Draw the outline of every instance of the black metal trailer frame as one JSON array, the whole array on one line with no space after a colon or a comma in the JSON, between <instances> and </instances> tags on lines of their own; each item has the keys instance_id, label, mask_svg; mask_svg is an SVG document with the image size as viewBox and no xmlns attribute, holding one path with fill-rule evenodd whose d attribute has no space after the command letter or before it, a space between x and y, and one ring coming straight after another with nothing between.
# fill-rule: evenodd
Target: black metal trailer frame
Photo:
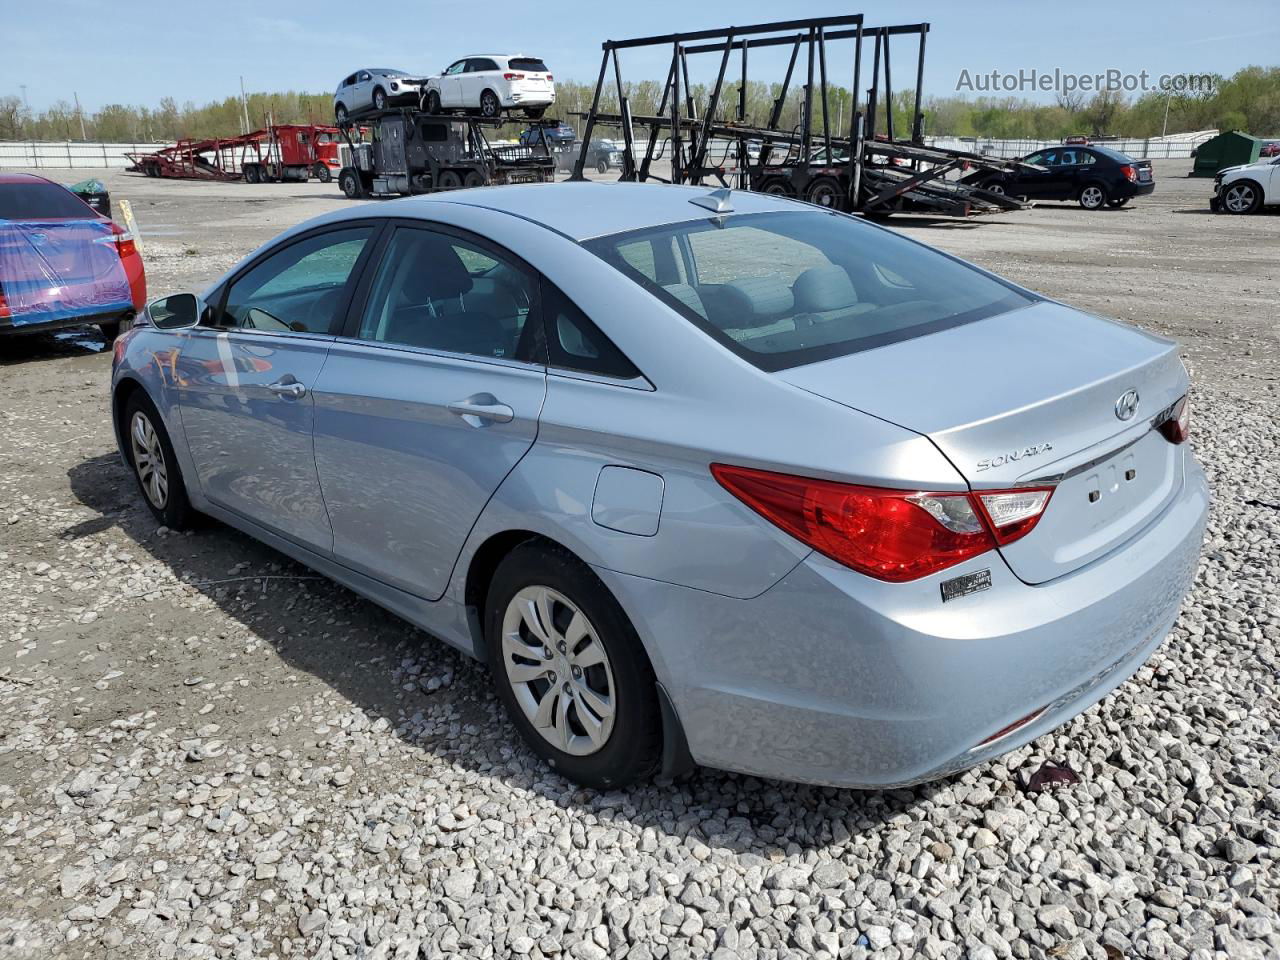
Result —
<instances>
[{"instance_id":1,"label":"black metal trailer frame","mask_svg":"<svg viewBox=\"0 0 1280 960\"><path fill-rule=\"evenodd\" d=\"M523 182L545 182L554 178L555 162L544 142L542 146L494 146L489 143L483 128L500 126L507 121L452 114L432 114L410 107L363 112L359 119L348 119L337 126L350 151L351 163L340 170L339 183L348 198L400 196L487 185ZM354 142L351 131L371 130L371 141ZM435 140L424 135L433 126L444 126L443 136ZM555 125L559 122L538 120L534 123Z\"/></svg>"},{"instance_id":2,"label":"black metal trailer frame","mask_svg":"<svg viewBox=\"0 0 1280 960\"><path fill-rule=\"evenodd\" d=\"M844 210L883 214L905 209L960 216L1026 207L1023 201L944 179L949 172L974 168L1002 171L1020 167L1019 162L924 146L924 118L921 109L927 23L867 27L861 14L782 21L604 42L602 61L590 109L584 116L583 145L571 179L583 180L588 148L596 124L621 127L624 144L621 180L669 182L651 172L652 163L670 149L671 183L701 184L710 177L729 187L724 165L707 163L714 141L737 141L737 187L792 196ZM622 75L619 50L670 46L671 59L657 116L633 116ZM790 57L781 87L764 125L748 123L746 104L749 52L755 48L791 45ZM910 36L918 39L911 129L904 139L894 130L891 39ZM831 130L827 42L854 39L852 74L853 107L848 132ZM689 79L689 55L720 53L717 76L700 114ZM800 127L791 131L779 127L802 48L806 53ZM741 60L736 118L718 118L731 56L736 50ZM611 63L620 113L607 115L599 110ZM873 63L864 111L860 106L864 43L871 42ZM636 164L637 126L647 128L642 159ZM815 92L822 112L820 137L813 127ZM761 142L756 160L749 156L749 141ZM885 134L876 132L882 103ZM815 159L815 140L821 144L822 156ZM786 153L775 163L773 154L783 147Z\"/></svg>"}]
</instances>

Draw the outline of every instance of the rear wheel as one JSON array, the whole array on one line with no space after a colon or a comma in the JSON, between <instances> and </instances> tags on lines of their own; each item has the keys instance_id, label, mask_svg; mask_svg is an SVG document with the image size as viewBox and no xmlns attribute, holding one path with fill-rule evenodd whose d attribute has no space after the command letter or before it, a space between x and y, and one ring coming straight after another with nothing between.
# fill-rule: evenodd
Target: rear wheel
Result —
<instances>
[{"instance_id":1,"label":"rear wheel","mask_svg":"<svg viewBox=\"0 0 1280 960\"><path fill-rule=\"evenodd\" d=\"M842 205L843 192L840 183L833 177L819 177L809 185L806 195L808 202L828 208L837 209Z\"/></svg>"},{"instance_id":2,"label":"rear wheel","mask_svg":"<svg viewBox=\"0 0 1280 960\"><path fill-rule=\"evenodd\" d=\"M783 180L775 179L767 182L762 191L763 193L776 196L794 197L795 193L789 182Z\"/></svg>"},{"instance_id":3,"label":"rear wheel","mask_svg":"<svg viewBox=\"0 0 1280 960\"><path fill-rule=\"evenodd\" d=\"M425 103L425 111L429 114L439 114L443 111L439 93L435 90L429 90L426 96Z\"/></svg>"},{"instance_id":4,"label":"rear wheel","mask_svg":"<svg viewBox=\"0 0 1280 960\"><path fill-rule=\"evenodd\" d=\"M661 720L653 671L638 636L613 596L591 570L564 550L530 543L517 548L498 565L489 588L485 637L496 692L528 745L557 771L580 784L601 789L622 787L654 772L660 756Z\"/></svg>"},{"instance_id":5,"label":"rear wheel","mask_svg":"<svg viewBox=\"0 0 1280 960\"><path fill-rule=\"evenodd\" d=\"M442 190L449 190L456 189L462 186L462 179L456 171L451 170L447 170L441 173L437 186Z\"/></svg>"},{"instance_id":6,"label":"rear wheel","mask_svg":"<svg viewBox=\"0 0 1280 960\"><path fill-rule=\"evenodd\" d=\"M1250 214L1255 212L1262 206L1262 192L1258 185L1249 180L1241 180L1231 184L1224 189L1221 196L1221 207L1231 214Z\"/></svg>"},{"instance_id":7,"label":"rear wheel","mask_svg":"<svg viewBox=\"0 0 1280 960\"><path fill-rule=\"evenodd\" d=\"M259 183L261 179L260 171L256 164L249 164L244 166L243 171L243 176L246 182L253 184Z\"/></svg>"},{"instance_id":8,"label":"rear wheel","mask_svg":"<svg viewBox=\"0 0 1280 960\"><path fill-rule=\"evenodd\" d=\"M1108 201L1108 206L1114 209L1120 209L1128 203L1130 198L1112 199Z\"/></svg>"},{"instance_id":9,"label":"rear wheel","mask_svg":"<svg viewBox=\"0 0 1280 960\"><path fill-rule=\"evenodd\" d=\"M468 188L480 187L485 185L485 177L478 171L472 170L467 173L462 185Z\"/></svg>"},{"instance_id":10,"label":"rear wheel","mask_svg":"<svg viewBox=\"0 0 1280 960\"><path fill-rule=\"evenodd\" d=\"M172 445L156 408L142 390L138 388L129 399L125 408L123 426L127 458L148 507L158 522L172 529L181 530L189 526L194 512L187 497L180 469Z\"/></svg>"},{"instance_id":11,"label":"rear wheel","mask_svg":"<svg viewBox=\"0 0 1280 960\"><path fill-rule=\"evenodd\" d=\"M480 116L490 119L495 119L499 117L501 113L501 104L496 94L491 90L487 89L481 92L479 104Z\"/></svg>"},{"instance_id":12,"label":"rear wheel","mask_svg":"<svg viewBox=\"0 0 1280 960\"><path fill-rule=\"evenodd\" d=\"M1108 194L1105 188L1100 184L1092 183L1084 186L1078 196L1078 202L1081 207L1088 210L1098 210L1108 202Z\"/></svg>"},{"instance_id":13,"label":"rear wheel","mask_svg":"<svg viewBox=\"0 0 1280 960\"><path fill-rule=\"evenodd\" d=\"M348 168L341 171L339 178L339 185L344 195L349 199L358 199L362 193L360 181L357 173L352 169Z\"/></svg>"}]
</instances>

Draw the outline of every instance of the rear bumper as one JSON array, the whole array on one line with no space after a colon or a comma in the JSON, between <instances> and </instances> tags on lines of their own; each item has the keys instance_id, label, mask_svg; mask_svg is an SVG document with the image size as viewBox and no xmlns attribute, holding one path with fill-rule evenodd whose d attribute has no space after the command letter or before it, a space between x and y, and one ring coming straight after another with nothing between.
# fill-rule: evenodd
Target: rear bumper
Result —
<instances>
[{"instance_id":1,"label":"rear bumper","mask_svg":"<svg viewBox=\"0 0 1280 960\"><path fill-rule=\"evenodd\" d=\"M851 787L884 787L936 779L1012 749L1056 727L1103 697L1136 671L1159 645L1174 622L1198 562L1209 498L1203 472L1190 456L1183 490L1158 519L1120 550L1051 583L1029 587L1013 576L998 555L989 554L914 584L883 584L812 554L774 587L752 600L739 600L603 570L598 571L631 616L680 718L693 757L701 764L776 778ZM978 569L991 569L992 589L942 605L938 582ZM998 731L1035 712L1036 718L998 741L978 746Z\"/></svg>"},{"instance_id":2,"label":"rear bumper","mask_svg":"<svg viewBox=\"0 0 1280 960\"><path fill-rule=\"evenodd\" d=\"M1121 186L1117 189L1114 195L1114 199L1129 198L1148 195L1154 192L1155 188L1154 181L1142 183L1135 183L1125 180Z\"/></svg>"},{"instance_id":3,"label":"rear bumper","mask_svg":"<svg viewBox=\"0 0 1280 960\"><path fill-rule=\"evenodd\" d=\"M50 332L80 326L114 323L135 312L133 309L114 309L107 312L62 315L36 321L28 321L15 324L8 318L0 318L0 336Z\"/></svg>"}]
</instances>

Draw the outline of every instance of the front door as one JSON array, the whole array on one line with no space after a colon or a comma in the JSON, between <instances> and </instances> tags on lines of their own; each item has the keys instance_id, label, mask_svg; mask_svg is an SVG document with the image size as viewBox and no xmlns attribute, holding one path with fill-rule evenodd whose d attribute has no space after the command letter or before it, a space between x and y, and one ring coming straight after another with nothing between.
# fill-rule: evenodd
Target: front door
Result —
<instances>
[{"instance_id":1,"label":"front door","mask_svg":"<svg viewBox=\"0 0 1280 960\"><path fill-rule=\"evenodd\" d=\"M430 601L442 596L463 543L491 495L533 444L547 384L537 327L538 296L535 275L513 257L475 238L433 228L398 226L365 284L364 307L348 321L347 336L335 342L316 389L315 460L333 531L335 560L360 572Z\"/></svg>"},{"instance_id":2,"label":"front door","mask_svg":"<svg viewBox=\"0 0 1280 960\"><path fill-rule=\"evenodd\" d=\"M467 63L467 60L460 60L451 65L439 79L439 85L441 104L445 107L454 108L462 106L462 75Z\"/></svg>"},{"instance_id":3,"label":"front door","mask_svg":"<svg viewBox=\"0 0 1280 960\"><path fill-rule=\"evenodd\" d=\"M203 494L212 502L311 549L328 554L333 539L320 492L313 451L314 390L349 296L351 281L377 227L367 224L333 229L294 240L262 258L232 280L213 306L214 323L192 329L175 363L181 418Z\"/></svg>"},{"instance_id":4,"label":"front door","mask_svg":"<svg viewBox=\"0 0 1280 960\"><path fill-rule=\"evenodd\" d=\"M1025 158L1026 162L1047 168L1042 171L1032 171L1018 170L1012 184L1006 187L1006 193L1019 197L1024 196L1030 199L1052 199L1055 195L1052 190L1055 177L1054 167L1058 161L1057 149L1039 151Z\"/></svg>"}]
</instances>

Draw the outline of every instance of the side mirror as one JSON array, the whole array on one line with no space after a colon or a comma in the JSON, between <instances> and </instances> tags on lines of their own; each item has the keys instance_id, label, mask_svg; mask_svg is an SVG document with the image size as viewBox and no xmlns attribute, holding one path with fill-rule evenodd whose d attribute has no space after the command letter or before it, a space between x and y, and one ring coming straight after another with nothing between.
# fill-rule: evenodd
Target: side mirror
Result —
<instances>
[{"instance_id":1,"label":"side mirror","mask_svg":"<svg viewBox=\"0 0 1280 960\"><path fill-rule=\"evenodd\" d=\"M181 293L153 301L147 306L146 313L151 324L161 330L172 330L193 327L199 323L204 314L206 306L196 295L189 293Z\"/></svg>"}]
</instances>

